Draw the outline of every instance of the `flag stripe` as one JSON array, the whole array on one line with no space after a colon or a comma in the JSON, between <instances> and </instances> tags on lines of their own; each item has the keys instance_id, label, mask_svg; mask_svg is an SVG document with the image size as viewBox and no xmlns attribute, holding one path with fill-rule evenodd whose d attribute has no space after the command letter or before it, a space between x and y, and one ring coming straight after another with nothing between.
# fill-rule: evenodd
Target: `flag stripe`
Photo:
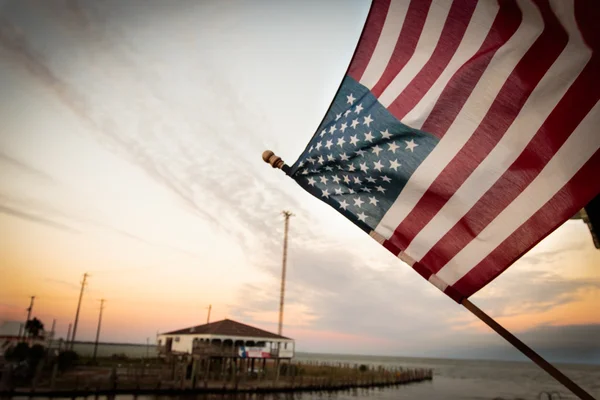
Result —
<instances>
[{"instance_id":1,"label":"flag stripe","mask_svg":"<svg viewBox=\"0 0 600 400\"><path fill-rule=\"evenodd\" d=\"M369 62L372 58L373 53L377 44L384 25L390 4L390 0L382 0L378 1L373 1L363 32L348 71L348 75L359 81L363 74Z\"/></svg>"},{"instance_id":2,"label":"flag stripe","mask_svg":"<svg viewBox=\"0 0 600 400\"><path fill-rule=\"evenodd\" d=\"M404 22L409 3L404 0L392 0L389 6L383 27L372 56L363 74L360 78L359 82L368 88L373 87L382 76L391 58Z\"/></svg>"},{"instance_id":3,"label":"flag stripe","mask_svg":"<svg viewBox=\"0 0 600 400\"><path fill-rule=\"evenodd\" d=\"M596 151L595 155L588 161L569 183L565 186L531 218L514 232L467 274L455 284L446 289L446 294L450 288L455 292L460 292L462 296L469 297L499 275L516 260L528 251L542 239L561 225L569 218L581 209L581 204L586 204L599 194L597 186L590 184L590 177L596 176L600 168L600 152Z\"/></svg>"},{"instance_id":4,"label":"flag stripe","mask_svg":"<svg viewBox=\"0 0 600 400\"><path fill-rule=\"evenodd\" d=\"M493 103L498 93L518 63L543 30L543 24L541 16L536 7L527 0L518 0L524 16L528 23L520 25L516 32L496 53L493 57L456 118L438 144L412 175L399 195L384 217L377 226L376 231L387 239L391 238L393 233L414 207L440 173L451 161L469 139Z\"/></svg>"},{"instance_id":5,"label":"flag stripe","mask_svg":"<svg viewBox=\"0 0 600 400\"><path fill-rule=\"evenodd\" d=\"M509 169L463 218L449 231L421 261L435 272L448 262L461 248L465 246L511 202L533 180L599 99L600 87L600 82L597 78L597 73L600 69L600 63L598 57L594 56L544 123L534 138Z\"/></svg>"},{"instance_id":6,"label":"flag stripe","mask_svg":"<svg viewBox=\"0 0 600 400\"><path fill-rule=\"evenodd\" d=\"M499 49L516 33L522 22L522 13L515 0L500 1L500 10L489 33L479 51L470 59L466 65L462 65L443 89L438 99L431 105L431 109L422 125L418 122L415 127L442 137L450 127L452 123L464 106L476 85ZM409 124L409 119L405 122Z\"/></svg>"},{"instance_id":7,"label":"flag stripe","mask_svg":"<svg viewBox=\"0 0 600 400\"><path fill-rule=\"evenodd\" d=\"M398 74L394 78L379 97L380 103L387 108L414 78L431 57L438 42L450 10L452 4L452 0L438 0L433 2L429 10L424 26L423 31L419 39L414 53L410 59Z\"/></svg>"},{"instance_id":8,"label":"flag stripe","mask_svg":"<svg viewBox=\"0 0 600 400\"><path fill-rule=\"evenodd\" d=\"M388 64L383 74L375 86L371 90L374 96L379 97L381 94L394 78L403 68L413 55L424 26L427 15L431 5L431 0L411 0L404 23L391 58L393 61Z\"/></svg>"},{"instance_id":9,"label":"flag stripe","mask_svg":"<svg viewBox=\"0 0 600 400\"><path fill-rule=\"evenodd\" d=\"M455 73L467 62L473 58L482 47L491 34L490 32L498 19L498 14L499 8L497 3L484 1L479 1L460 44L452 58L439 77L427 92L413 108L402 118L402 122L414 128L420 129L442 93Z\"/></svg>"},{"instance_id":10,"label":"flag stripe","mask_svg":"<svg viewBox=\"0 0 600 400\"><path fill-rule=\"evenodd\" d=\"M406 114L415 107L439 77L457 51L460 45L464 46L467 42L463 40L468 27L481 23L482 15L487 9L486 3L494 7L493 3L479 2L478 13L474 14L478 0L464 0L459 2L453 2L439 40L430 58L412 80L387 108L397 118L402 121ZM470 24L471 20L479 22ZM493 18L489 18L491 24Z\"/></svg>"},{"instance_id":11,"label":"flag stripe","mask_svg":"<svg viewBox=\"0 0 600 400\"><path fill-rule=\"evenodd\" d=\"M600 148L600 137L597 130L597 124L600 117L600 102L596 104L542 171L527 188L468 244L439 271L436 275L449 285L453 285L467 274L524 223L529 219L552 198L556 195Z\"/></svg>"},{"instance_id":12,"label":"flag stripe","mask_svg":"<svg viewBox=\"0 0 600 400\"><path fill-rule=\"evenodd\" d=\"M399 230L408 225L414 230L428 221L426 226L420 230L405 250L412 257L418 261L455 225L502 175L521 153L574 81L590 58L590 53L583 42L575 21L572 1L560 1L565 7L557 13L570 34L570 41L546 1L540 7L545 23L545 29L536 42L522 59L497 97L487 116L482 122L471 139L436 180L414 210L400 225ZM552 132L547 132L548 140L552 139ZM556 79L564 75L567 79Z\"/></svg>"}]
</instances>

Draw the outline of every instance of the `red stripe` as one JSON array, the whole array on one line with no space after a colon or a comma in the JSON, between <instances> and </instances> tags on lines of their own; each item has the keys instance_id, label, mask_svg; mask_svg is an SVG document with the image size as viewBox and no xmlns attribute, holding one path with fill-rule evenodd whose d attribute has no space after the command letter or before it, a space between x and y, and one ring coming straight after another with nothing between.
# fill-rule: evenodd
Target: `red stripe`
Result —
<instances>
[{"instance_id":1,"label":"red stripe","mask_svg":"<svg viewBox=\"0 0 600 400\"><path fill-rule=\"evenodd\" d=\"M397 119L401 120L410 110L414 108L417 104L429 90L447 66L460 44L474 12L478 0L462 0L464 1L454 2L451 7L439 40L431 57L410 83L387 108Z\"/></svg>"},{"instance_id":2,"label":"red stripe","mask_svg":"<svg viewBox=\"0 0 600 400\"><path fill-rule=\"evenodd\" d=\"M383 27L390 5L390 0L373 0L371 8L364 27L363 32L352 60L347 74L359 82L372 56L382 31Z\"/></svg>"},{"instance_id":3,"label":"red stripe","mask_svg":"<svg viewBox=\"0 0 600 400\"><path fill-rule=\"evenodd\" d=\"M463 278L453 285L454 289L466 297L472 295L498 276L519 258L549 234L561 225L598 194L598 185L589 182L596 182L598 171L600 171L600 151L595 154L573 178L547 203L535 214Z\"/></svg>"},{"instance_id":4,"label":"red stripe","mask_svg":"<svg viewBox=\"0 0 600 400\"><path fill-rule=\"evenodd\" d=\"M371 91L374 96L379 97L382 93L406 64L413 54L423 29L432 0L413 0L410 4L400 33L389 63L380 79Z\"/></svg>"},{"instance_id":5,"label":"red stripe","mask_svg":"<svg viewBox=\"0 0 600 400\"><path fill-rule=\"evenodd\" d=\"M506 43L518 29L522 20L522 14L515 0L501 0L499 11L487 36L478 52L454 74L443 91L421 129L440 137L444 135L460 111L491 60L499 48Z\"/></svg>"},{"instance_id":6,"label":"red stripe","mask_svg":"<svg viewBox=\"0 0 600 400\"><path fill-rule=\"evenodd\" d=\"M432 219L474 170L493 149L517 116L526 100L542 78L558 57L568 41L568 36L545 0L540 2L540 10L545 23L544 30L517 65L501 89L483 120L465 145L440 174L407 217L400 223L391 239L398 247L405 248L414 238Z\"/></svg>"},{"instance_id":7,"label":"red stripe","mask_svg":"<svg viewBox=\"0 0 600 400\"><path fill-rule=\"evenodd\" d=\"M504 174L461 220L443 237L421 261L436 272L450 260L465 246L473 239L534 180L600 98L600 82L597 78L597 73L600 69L600 63L597 56L590 61L547 119L524 151Z\"/></svg>"}]
</instances>

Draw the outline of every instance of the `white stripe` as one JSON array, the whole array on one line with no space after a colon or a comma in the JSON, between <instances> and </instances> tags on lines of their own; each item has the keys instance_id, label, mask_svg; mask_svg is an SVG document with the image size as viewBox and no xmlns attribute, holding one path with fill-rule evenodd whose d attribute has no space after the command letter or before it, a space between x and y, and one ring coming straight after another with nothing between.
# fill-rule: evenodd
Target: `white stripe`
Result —
<instances>
[{"instance_id":1,"label":"white stripe","mask_svg":"<svg viewBox=\"0 0 600 400\"><path fill-rule=\"evenodd\" d=\"M411 211L435 179L460 150L472 135L491 106L500 90L516 65L541 33L543 29L543 21L537 7L528 0L517 0L523 12L523 20L528 22L521 24L515 33L495 54L462 108L445 135L420 165L410 178L392 206L377 226L376 231L387 239L391 237L396 228Z\"/></svg>"},{"instance_id":2,"label":"white stripe","mask_svg":"<svg viewBox=\"0 0 600 400\"><path fill-rule=\"evenodd\" d=\"M416 236L406 249L406 253L419 262L449 230L462 218L508 169L526 147L577 77L591 57L591 52L585 44L575 21L573 0L559 0L561 4L558 17L569 33L569 42L532 92L515 119L501 139L490 153L477 167L435 216Z\"/></svg>"},{"instance_id":3,"label":"white stripe","mask_svg":"<svg viewBox=\"0 0 600 400\"><path fill-rule=\"evenodd\" d=\"M420 129L432 110L442 92L452 77L458 70L462 66L474 56L481 47L491 28L499 10L499 6L497 2L481 1L477 3L475 10L463 37L454 55L440 76L415 107L409 112L405 116L402 120L403 123L413 128Z\"/></svg>"},{"instance_id":4,"label":"white stripe","mask_svg":"<svg viewBox=\"0 0 600 400\"><path fill-rule=\"evenodd\" d=\"M393 53L409 7L410 0L392 0L390 4L382 30L372 56L360 80L360 83L370 89L375 86L383 74Z\"/></svg>"},{"instance_id":5,"label":"white stripe","mask_svg":"<svg viewBox=\"0 0 600 400\"><path fill-rule=\"evenodd\" d=\"M468 273L543 206L563 187L600 148L600 136L596 130L600 122L600 102L598 102L541 172L527 188L506 208L472 241L465 247L437 273L438 277L448 284L453 285Z\"/></svg>"},{"instance_id":6,"label":"white stripe","mask_svg":"<svg viewBox=\"0 0 600 400\"><path fill-rule=\"evenodd\" d=\"M404 67L383 92L379 98L379 102L386 108L392 103L420 71L430 58L438 42L448 14L452 4L452 0L437 0L431 4L423 29L416 46L414 53Z\"/></svg>"},{"instance_id":7,"label":"white stripe","mask_svg":"<svg viewBox=\"0 0 600 400\"><path fill-rule=\"evenodd\" d=\"M443 292L445 291L448 286L448 285L437 276L434 274L432 274L429 279L428 281Z\"/></svg>"}]
</instances>

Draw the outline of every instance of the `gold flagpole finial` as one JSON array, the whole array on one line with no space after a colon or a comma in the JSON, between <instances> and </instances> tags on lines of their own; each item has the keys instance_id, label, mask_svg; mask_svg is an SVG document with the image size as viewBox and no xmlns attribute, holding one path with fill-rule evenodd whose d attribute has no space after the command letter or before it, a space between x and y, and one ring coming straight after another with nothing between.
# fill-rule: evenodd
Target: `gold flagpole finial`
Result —
<instances>
[{"instance_id":1,"label":"gold flagpole finial","mask_svg":"<svg viewBox=\"0 0 600 400\"><path fill-rule=\"evenodd\" d=\"M263 152L262 157L264 161L272 166L273 168L282 169L285 164L283 160L272 152L273 151L267 150Z\"/></svg>"}]
</instances>

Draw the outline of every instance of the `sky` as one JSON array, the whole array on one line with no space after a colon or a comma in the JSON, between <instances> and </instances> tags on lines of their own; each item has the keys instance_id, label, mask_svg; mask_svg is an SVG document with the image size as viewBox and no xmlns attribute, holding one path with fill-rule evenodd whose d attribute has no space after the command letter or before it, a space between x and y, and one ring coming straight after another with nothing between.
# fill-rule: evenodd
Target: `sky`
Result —
<instances>
[{"instance_id":1,"label":"sky","mask_svg":"<svg viewBox=\"0 0 600 400\"><path fill-rule=\"evenodd\" d=\"M311 138L333 98L352 56L371 2L365 0L220 2L137 0L74 0L38 1L0 0L0 321L25 320L30 296L36 296L33 312L48 328L56 318L57 335L64 337L75 313L82 274L90 273L83 298L77 340L94 340L100 300L106 298L101 337L102 341L142 343L162 332L205 323L210 303L212 322L226 317L276 332L277 326L283 231L282 209L291 211L284 335L296 338L298 351L431 357L516 359L520 357L501 338L323 202L311 196L282 173L263 163L260 153L269 148L291 165ZM600 256L583 221L568 221L470 300L550 360L600 364Z\"/></svg>"}]
</instances>

